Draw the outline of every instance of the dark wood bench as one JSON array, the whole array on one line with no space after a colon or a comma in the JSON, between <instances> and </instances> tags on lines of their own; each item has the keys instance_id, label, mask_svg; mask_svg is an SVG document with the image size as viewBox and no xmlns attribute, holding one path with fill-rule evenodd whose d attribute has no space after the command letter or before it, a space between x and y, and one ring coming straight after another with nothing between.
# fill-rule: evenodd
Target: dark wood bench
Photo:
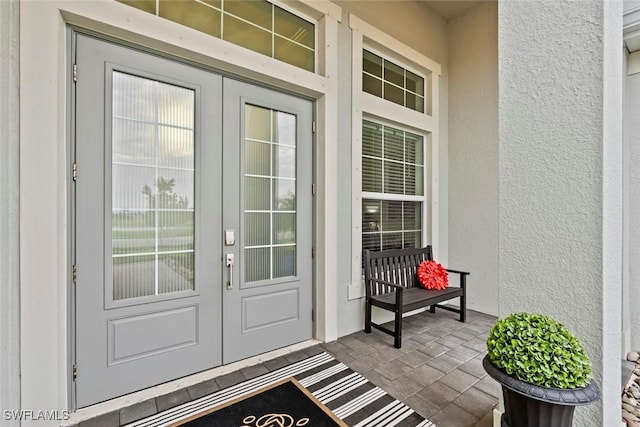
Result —
<instances>
[{"instance_id":1,"label":"dark wood bench","mask_svg":"<svg viewBox=\"0 0 640 427\"><path fill-rule=\"evenodd\" d=\"M427 290L419 287L416 274L418 266L425 260L433 260L432 247L428 246L423 248L394 249L376 252L365 250L365 261L364 266L366 295L365 332L370 334L372 326L394 337L394 344L395 348L401 348L402 330L402 318L403 314L417 309L429 307L431 313L435 313L436 307L459 313L461 322L466 322L466 278L470 273L456 270L446 269L448 273L457 273L459 277L459 287L448 286L442 290ZM371 321L372 305L395 313L394 331ZM461 298L459 308L437 304L457 297Z\"/></svg>"}]
</instances>

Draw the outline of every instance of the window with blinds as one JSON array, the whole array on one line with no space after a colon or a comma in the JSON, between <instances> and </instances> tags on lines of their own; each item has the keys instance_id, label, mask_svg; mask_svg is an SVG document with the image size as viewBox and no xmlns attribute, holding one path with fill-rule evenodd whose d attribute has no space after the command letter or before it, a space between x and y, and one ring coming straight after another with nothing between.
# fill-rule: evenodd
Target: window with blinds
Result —
<instances>
[{"instance_id":1,"label":"window with blinds","mask_svg":"<svg viewBox=\"0 0 640 427\"><path fill-rule=\"evenodd\" d=\"M424 176L425 140L424 136L369 120L363 120L362 127L362 249L378 250L422 246L422 222L424 205Z\"/></svg>"}]
</instances>

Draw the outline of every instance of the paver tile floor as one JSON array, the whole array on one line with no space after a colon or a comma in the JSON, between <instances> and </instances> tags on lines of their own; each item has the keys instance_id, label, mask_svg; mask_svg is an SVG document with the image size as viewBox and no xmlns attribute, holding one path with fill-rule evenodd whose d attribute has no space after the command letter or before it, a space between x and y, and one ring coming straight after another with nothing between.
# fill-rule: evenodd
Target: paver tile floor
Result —
<instances>
[{"instance_id":1,"label":"paver tile floor","mask_svg":"<svg viewBox=\"0 0 640 427\"><path fill-rule=\"evenodd\" d=\"M407 317L403 321L403 337L401 350L393 348L393 337L374 330L369 335L361 331L341 338L334 342L320 344L252 366L161 396L80 423L79 426L116 427L158 412L274 370L307 357L326 351L382 389L440 427L489 427L493 426L492 411L497 404L501 387L484 372L481 362L486 353L485 340L488 332L496 321L496 317L468 310L466 323L459 322L455 313L440 310L433 314L426 312Z\"/></svg>"}]
</instances>

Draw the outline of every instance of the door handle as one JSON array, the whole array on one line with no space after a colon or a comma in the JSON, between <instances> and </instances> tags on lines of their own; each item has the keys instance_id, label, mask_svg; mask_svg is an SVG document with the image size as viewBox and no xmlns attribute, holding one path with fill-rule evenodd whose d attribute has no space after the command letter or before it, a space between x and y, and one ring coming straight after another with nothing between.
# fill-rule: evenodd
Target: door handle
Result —
<instances>
[{"instance_id":1,"label":"door handle","mask_svg":"<svg viewBox=\"0 0 640 427\"><path fill-rule=\"evenodd\" d=\"M233 288L233 272L234 258L234 254L230 253L232 254L226 254L226 265L229 269L229 279L227 282L227 289L230 290Z\"/></svg>"}]
</instances>

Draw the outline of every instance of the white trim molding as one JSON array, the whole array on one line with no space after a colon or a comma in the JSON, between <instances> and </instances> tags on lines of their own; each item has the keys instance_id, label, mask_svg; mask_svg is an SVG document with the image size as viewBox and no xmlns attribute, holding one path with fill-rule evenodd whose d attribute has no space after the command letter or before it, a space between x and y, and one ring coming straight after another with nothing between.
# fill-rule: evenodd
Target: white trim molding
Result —
<instances>
[{"instance_id":1,"label":"white trim molding","mask_svg":"<svg viewBox=\"0 0 640 427\"><path fill-rule=\"evenodd\" d=\"M348 300L364 297L364 286L361 273L362 225L362 122L364 117L378 119L393 126L408 128L425 135L425 144L431 151L427 157L431 160L430 173L425 175L425 186L423 222L423 240L434 244L434 248L440 247L439 242L438 186L439 166L438 143L439 131L439 89L441 70L440 64L351 14L349 14L349 25L352 31L352 186L352 237L351 282L348 288ZM362 52L364 48L369 48L397 62L398 66L407 66L425 76L425 85L427 92L425 103L425 114L412 110L362 91L362 75L363 65Z\"/></svg>"},{"instance_id":2,"label":"white trim molding","mask_svg":"<svg viewBox=\"0 0 640 427\"><path fill-rule=\"evenodd\" d=\"M20 49L19 37L20 21L20 4L18 0L0 1L0 142L0 209L0 339L1 345L0 354L0 409L21 410L20 385L20 199L19 195L20 185L19 93ZM4 420L4 426L20 426L20 420Z\"/></svg>"}]
</instances>

